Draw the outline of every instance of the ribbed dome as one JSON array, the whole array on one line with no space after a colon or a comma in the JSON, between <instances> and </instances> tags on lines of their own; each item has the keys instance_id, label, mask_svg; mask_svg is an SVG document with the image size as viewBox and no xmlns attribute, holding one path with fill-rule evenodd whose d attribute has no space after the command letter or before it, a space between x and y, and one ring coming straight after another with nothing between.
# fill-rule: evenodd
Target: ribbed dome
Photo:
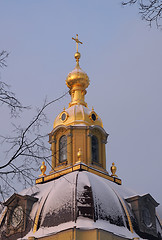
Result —
<instances>
[{"instance_id":1,"label":"ribbed dome","mask_svg":"<svg viewBox=\"0 0 162 240\"><path fill-rule=\"evenodd\" d=\"M63 111L62 113L57 116L54 122L53 128L58 127L56 126L62 125L62 124L67 126L70 125L75 125L82 124L89 126L93 125L97 125L103 127L103 124L101 118L93 111L95 110L90 110L90 109L82 105L72 105L72 106ZM64 120L62 120L62 115L64 114L66 115Z\"/></svg>"},{"instance_id":2,"label":"ribbed dome","mask_svg":"<svg viewBox=\"0 0 162 240\"><path fill-rule=\"evenodd\" d=\"M40 199L33 207L31 214L31 217L34 221L38 208L41 212L39 216L40 224L35 236L39 235L39 231L48 227L48 233L56 228L55 230L57 233L57 226L60 226L59 229L63 228L67 228L67 226L89 228L89 223L91 228L95 228L95 224L101 224L102 228L110 232L115 229L119 233L124 230L128 237L131 233L127 226L127 218L123 209L123 207L119 198L127 197L132 196L135 192L129 191L122 186L120 186L94 174L84 171L83 172L77 171L68 174L60 178L44 184L35 186L22 192L21 195L30 195ZM133 220L133 214L129 208L128 204L126 203L130 215Z\"/></svg>"},{"instance_id":3,"label":"ribbed dome","mask_svg":"<svg viewBox=\"0 0 162 240\"><path fill-rule=\"evenodd\" d=\"M138 194L124 187L92 173L85 171L74 171L59 178L46 183L34 186L21 192L19 196L37 199L28 215L29 219L28 227L21 239L27 239L31 235L36 238L49 236L64 230L74 229L74 228L82 230L99 229L112 233L124 239L138 239L139 237L136 233L137 228L136 219L132 209L127 200L127 199ZM156 224L157 230L161 236L162 235L162 231L160 223L157 219ZM8 239L17 240L16 235ZM32 231L36 225L36 232ZM130 223L132 227L132 231L130 231Z\"/></svg>"}]
</instances>

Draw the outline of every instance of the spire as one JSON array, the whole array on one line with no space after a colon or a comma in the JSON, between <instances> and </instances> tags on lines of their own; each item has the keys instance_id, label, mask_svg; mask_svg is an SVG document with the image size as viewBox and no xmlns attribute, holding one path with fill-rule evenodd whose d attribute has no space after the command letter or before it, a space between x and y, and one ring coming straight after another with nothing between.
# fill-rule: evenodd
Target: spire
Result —
<instances>
[{"instance_id":1,"label":"spire","mask_svg":"<svg viewBox=\"0 0 162 240\"><path fill-rule=\"evenodd\" d=\"M76 38L72 38L74 37L71 38L76 42L76 52L74 56L75 56L76 62L76 66L79 66L79 60L81 56L81 55L78 51L78 44L83 44L80 40L79 42L78 35L79 34L76 34Z\"/></svg>"},{"instance_id":2,"label":"spire","mask_svg":"<svg viewBox=\"0 0 162 240\"><path fill-rule=\"evenodd\" d=\"M69 73L67 77L66 82L67 85L70 90L69 92L71 96L71 102L69 103L69 107L71 107L73 105L80 104L86 106L88 106L87 105L84 100L84 97L86 93L86 90L85 90L89 85L89 79L87 74L80 68L79 64L79 60L81 56L81 55L78 51L78 44L83 44L78 38L78 34L76 34L76 38L72 38L76 43L76 52L74 56L75 56L76 62L76 66L73 71Z\"/></svg>"},{"instance_id":3,"label":"spire","mask_svg":"<svg viewBox=\"0 0 162 240\"><path fill-rule=\"evenodd\" d=\"M76 52L78 52L78 43L83 44L80 40L79 42L78 35L79 34L76 34L76 38L72 38L74 37L71 38L76 42Z\"/></svg>"}]
</instances>

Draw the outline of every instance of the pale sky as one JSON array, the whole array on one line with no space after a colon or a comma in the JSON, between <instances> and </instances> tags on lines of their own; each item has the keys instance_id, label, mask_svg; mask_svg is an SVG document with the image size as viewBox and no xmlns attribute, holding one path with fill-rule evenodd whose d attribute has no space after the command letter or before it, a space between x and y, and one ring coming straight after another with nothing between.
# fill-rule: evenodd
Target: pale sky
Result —
<instances>
[{"instance_id":1,"label":"pale sky","mask_svg":"<svg viewBox=\"0 0 162 240\"><path fill-rule=\"evenodd\" d=\"M24 105L41 106L46 96L49 100L53 100L67 91L65 81L68 74L75 66L74 54L76 49L75 43L71 40L78 32L80 41L84 42L79 48L81 55L80 63L81 67L88 75L90 79L90 85L87 90L86 101L91 109L93 105L95 111L102 119L106 131L110 134L107 145L107 166L108 172L113 161L117 167L117 174L122 180L124 185L140 194L150 193L156 201L162 203L162 108L162 32L154 27L150 29L140 18L138 11L135 7L122 8L120 0L111 1L103 0L84 0L80 1L70 0L16 0L12 1L6 0L0 0L0 27L1 31L0 44L0 50L7 50L10 54L7 68L1 71L1 80L11 85L14 92ZM55 118L71 100L69 95L50 108L47 112L50 123L44 130L50 133ZM9 134L11 121L5 108L1 106L0 110L1 120L0 133ZM33 116L26 113L25 117L19 119L20 123L25 125Z\"/></svg>"}]
</instances>

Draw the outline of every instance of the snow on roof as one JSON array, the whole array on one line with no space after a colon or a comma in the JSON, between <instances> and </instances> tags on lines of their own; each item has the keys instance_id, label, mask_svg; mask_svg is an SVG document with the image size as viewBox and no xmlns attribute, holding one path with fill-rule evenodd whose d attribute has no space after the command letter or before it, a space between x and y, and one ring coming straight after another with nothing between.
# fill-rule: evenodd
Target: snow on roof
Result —
<instances>
[{"instance_id":1,"label":"snow on roof","mask_svg":"<svg viewBox=\"0 0 162 240\"><path fill-rule=\"evenodd\" d=\"M35 215L38 208L41 202L44 201L44 205L42 211L40 227L34 236L37 236L37 234L44 232L44 234L60 231L60 228L66 229L66 227L70 228L75 226L77 227L94 229L100 227L100 228L109 231L117 226L116 232L120 233L123 231L127 232L127 236L129 231L126 226L125 217L122 207L118 198L113 189L118 192L120 188L123 188L123 193L124 197L132 195L132 192L131 192L125 188L98 176L94 174L85 171L81 172L76 171L63 176L50 182L34 186L34 187L25 190L20 193L22 195L31 195L40 199L35 203L31 212L30 217L34 220Z\"/></svg>"},{"instance_id":2,"label":"snow on roof","mask_svg":"<svg viewBox=\"0 0 162 240\"><path fill-rule=\"evenodd\" d=\"M131 239L136 236L136 234L132 234L126 225L127 218L122 205L124 202L130 215L133 219L134 216L129 205L125 200L125 199L137 194L131 190L127 189L123 185L119 185L97 175L86 171L75 171L60 177L60 178L42 184L36 185L28 189L24 190L19 194L32 196L38 198L38 201L34 203L29 217L33 220L33 225L39 208L40 212L39 216L40 222L37 231L33 234L33 227L27 235L23 239L27 239L28 236L33 236L37 237L50 235L64 230L76 227L82 229L102 229L113 233L119 236L123 236ZM123 203L119 200L122 199Z\"/></svg>"},{"instance_id":3,"label":"snow on roof","mask_svg":"<svg viewBox=\"0 0 162 240\"><path fill-rule=\"evenodd\" d=\"M133 239L133 238L137 237L140 239L138 235L135 233L131 233L127 228L123 227L116 226L102 220L97 220L95 223L93 220L82 218L84 217L79 217L76 223L71 221L67 223L60 224L59 226L52 227L48 227L40 228L37 232L33 234L32 229L25 237L21 238L21 240L26 239L30 236L33 236L37 238L39 237L48 236L55 234L64 230L66 230L71 229L75 227L75 228L84 230L99 229L107 231L111 233L113 233L118 236L125 237L129 239Z\"/></svg>"}]
</instances>

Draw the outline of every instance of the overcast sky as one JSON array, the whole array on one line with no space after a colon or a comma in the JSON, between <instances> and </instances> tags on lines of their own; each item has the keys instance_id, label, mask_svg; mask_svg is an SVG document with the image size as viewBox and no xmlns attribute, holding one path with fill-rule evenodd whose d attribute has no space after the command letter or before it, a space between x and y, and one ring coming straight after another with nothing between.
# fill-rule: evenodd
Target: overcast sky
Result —
<instances>
[{"instance_id":1,"label":"overcast sky","mask_svg":"<svg viewBox=\"0 0 162 240\"><path fill-rule=\"evenodd\" d=\"M11 85L14 92L24 105L41 106L46 96L50 100L55 99L68 90L65 84L66 76L75 66L74 54L77 47L72 39L78 32L80 41L84 42L79 48L81 55L80 64L83 70L87 72L90 79L90 85L87 91L86 100L90 109L93 105L95 111L102 119L106 131L110 134L107 146L107 166L108 172L113 161L117 167L117 174L122 180L124 185L141 194L150 193L156 201L162 203L162 95L162 32L155 27L150 29L140 18L138 11L135 7L122 8L120 0L84 0L80 1L72 0L16 0L12 1L6 0L0 0L0 50L7 50L10 54L7 68L1 71L1 80ZM47 112L51 123L44 129L50 133L55 117L62 111L64 106L68 107L70 95L51 107ZM11 121L5 108L1 106L0 111L1 120L0 133L9 133ZM18 120L23 124L27 123L33 115L26 114L27 116Z\"/></svg>"}]
</instances>

